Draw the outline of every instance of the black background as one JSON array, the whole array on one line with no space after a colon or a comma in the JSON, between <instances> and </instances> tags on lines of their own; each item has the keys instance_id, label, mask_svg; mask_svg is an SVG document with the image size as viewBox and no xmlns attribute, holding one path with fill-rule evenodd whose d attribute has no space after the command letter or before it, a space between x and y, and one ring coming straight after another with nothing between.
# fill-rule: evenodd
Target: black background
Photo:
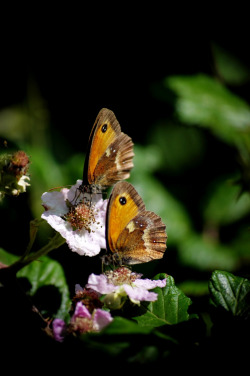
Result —
<instances>
[{"instance_id":1,"label":"black background","mask_svg":"<svg viewBox=\"0 0 250 376\"><path fill-rule=\"evenodd\" d=\"M36 82L49 110L51 131L55 145L58 132L66 141L64 154L56 156L62 161L73 151L85 152L88 136L98 111L103 107L112 108L123 127L136 143L145 143L147 131L155 120L172 115L172 107L153 96L152 86L170 75L189 75L201 73L214 74L214 62L210 43L215 42L250 67L248 26L243 19L244 9L228 18L226 12L218 15L217 9L211 9L208 15L206 7L196 16L190 17L181 7L174 11L167 9L154 9L154 14L149 7L146 17L142 9L124 9L122 5L119 9L92 9L64 9L64 13L59 7L52 15L50 9L39 9L25 14L12 11L2 13L3 20L1 36L0 79L0 109L24 102L27 96L27 85L30 77ZM20 356L21 362L25 358L26 350L35 358L38 353L32 347L32 341L38 347L39 336L37 332L22 326L22 319L26 324L27 316L19 316L17 321L7 334L16 335L16 331L20 329L20 340L13 349L19 351L22 345L22 339L28 332L29 346ZM233 89L237 93L249 101L249 85ZM66 265L66 274L69 278L73 263L77 264L79 256L70 254L71 265ZM17 319L14 310L17 306L11 301L11 324ZM13 351L12 341L6 351ZM217 161L219 151L212 156ZM171 274L171 265L167 271Z\"/></svg>"},{"instance_id":2,"label":"black background","mask_svg":"<svg viewBox=\"0 0 250 376\"><path fill-rule=\"evenodd\" d=\"M146 13L129 9L110 15L111 9L98 10L100 12L70 10L67 16L67 8L55 15L43 11L39 18L39 12L23 17L10 18L2 33L0 81L0 108L23 102L27 94L27 83L30 78L35 80L49 110L51 127L62 133L67 140L68 144L81 151L85 149L89 133L96 115L102 106L113 110L121 124L136 143L143 143L147 130L157 119L167 115L168 107L152 95L152 85L171 75L188 75L200 73L214 74L215 68L210 43L216 43L249 66L247 25L242 17L242 23L237 23L237 11L234 18L217 14L188 18L179 17L177 12L160 9L148 9ZM244 86L237 90L249 100L249 87ZM245 14L242 10L241 17Z\"/></svg>"}]
</instances>

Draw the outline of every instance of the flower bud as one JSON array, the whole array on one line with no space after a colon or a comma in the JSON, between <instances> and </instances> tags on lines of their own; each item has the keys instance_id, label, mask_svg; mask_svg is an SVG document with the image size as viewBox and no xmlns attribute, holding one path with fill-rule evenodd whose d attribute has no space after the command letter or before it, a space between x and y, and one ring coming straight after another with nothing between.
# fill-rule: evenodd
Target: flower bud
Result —
<instances>
[{"instance_id":1,"label":"flower bud","mask_svg":"<svg viewBox=\"0 0 250 376\"><path fill-rule=\"evenodd\" d=\"M26 191L26 186L31 185L26 181L31 179L25 174L28 172L29 164L29 158L24 151L18 151L12 154L3 154L0 158L0 192L2 196L6 194L17 195L21 193Z\"/></svg>"},{"instance_id":2,"label":"flower bud","mask_svg":"<svg viewBox=\"0 0 250 376\"><path fill-rule=\"evenodd\" d=\"M103 302L106 307L111 310L114 310L121 309L125 302L126 298L124 300L124 297L120 294L115 293L112 293L108 294L104 297Z\"/></svg>"}]
</instances>

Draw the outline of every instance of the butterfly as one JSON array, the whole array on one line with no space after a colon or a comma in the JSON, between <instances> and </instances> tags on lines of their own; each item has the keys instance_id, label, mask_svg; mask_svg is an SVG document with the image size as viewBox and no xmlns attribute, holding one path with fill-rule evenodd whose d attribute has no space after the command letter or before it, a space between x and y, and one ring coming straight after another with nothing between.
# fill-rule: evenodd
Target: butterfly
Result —
<instances>
[{"instance_id":1,"label":"butterfly","mask_svg":"<svg viewBox=\"0 0 250 376\"><path fill-rule=\"evenodd\" d=\"M119 260L125 264L133 264L144 263L153 260L162 258L166 249L166 239L167 241L166 227L159 216L152 212L146 210L144 202L136 190L130 183L122 181L115 184L110 196L106 216L106 236L107 250L113 254L117 254Z\"/></svg>"},{"instance_id":2,"label":"butterfly","mask_svg":"<svg viewBox=\"0 0 250 376\"><path fill-rule=\"evenodd\" d=\"M119 181L129 178L131 169L133 168L133 159L134 155L133 148L133 143L130 137L122 132L120 125L112 111L103 107L98 114L90 134L84 166L83 181L79 188L81 192L96 193L102 193L102 191Z\"/></svg>"}]
</instances>

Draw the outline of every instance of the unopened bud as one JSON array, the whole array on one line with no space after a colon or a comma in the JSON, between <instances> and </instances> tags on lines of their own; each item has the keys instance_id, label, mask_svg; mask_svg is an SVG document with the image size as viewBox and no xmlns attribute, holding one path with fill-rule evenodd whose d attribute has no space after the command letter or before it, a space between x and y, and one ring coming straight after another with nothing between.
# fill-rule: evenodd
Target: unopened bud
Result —
<instances>
[{"instance_id":1,"label":"unopened bud","mask_svg":"<svg viewBox=\"0 0 250 376\"><path fill-rule=\"evenodd\" d=\"M125 300L120 294L115 293L112 293L108 294L104 297L103 302L106 307L112 310L114 310L121 309L124 304Z\"/></svg>"},{"instance_id":2,"label":"unopened bud","mask_svg":"<svg viewBox=\"0 0 250 376\"><path fill-rule=\"evenodd\" d=\"M3 154L0 158L0 192L3 197L6 194L14 195L18 195L18 194L26 191L26 186L31 185L26 181L30 178L25 174L28 172L29 164L29 158L24 151L18 151L12 154Z\"/></svg>"}]
</instances>

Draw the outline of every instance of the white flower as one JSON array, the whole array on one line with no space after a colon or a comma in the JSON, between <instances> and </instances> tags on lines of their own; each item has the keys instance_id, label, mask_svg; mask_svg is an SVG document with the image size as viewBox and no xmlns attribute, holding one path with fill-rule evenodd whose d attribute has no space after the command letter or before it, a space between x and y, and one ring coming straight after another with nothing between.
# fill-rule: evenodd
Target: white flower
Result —
<instances>
[{"instance_id":1,"label":"white flower","mask_svg":"<svg viewBox=\"0 0 250 376\"><path fill-rule=\"evenodd\" d=\"M82 182L81 180L77 180L76 184L69 189L63 188L60 192L56 191L46 192L42 194L42 204L46 211L42 214L42 218L46 220L49 224L65 238L68 245L71 250L81 255L94 256L98 254L100 250L106 248L105 233L105 220L106 216L107 200L103 200L101 194L90 194L86 193L82 194L78 189Z\"/></svg>"},{"instance_id":2,"label":"white flower","mask_svg":"<svg viewBox=\"0 0 250 376\"><path fill-rule=\"evenodd\" d=\"M21 187L21 192L26 192L26 187L31 185L25 180L30 180L30 178L28 176L24 175L19 179L19 180L17 184Z\"/></svg>"}]
</instances>

